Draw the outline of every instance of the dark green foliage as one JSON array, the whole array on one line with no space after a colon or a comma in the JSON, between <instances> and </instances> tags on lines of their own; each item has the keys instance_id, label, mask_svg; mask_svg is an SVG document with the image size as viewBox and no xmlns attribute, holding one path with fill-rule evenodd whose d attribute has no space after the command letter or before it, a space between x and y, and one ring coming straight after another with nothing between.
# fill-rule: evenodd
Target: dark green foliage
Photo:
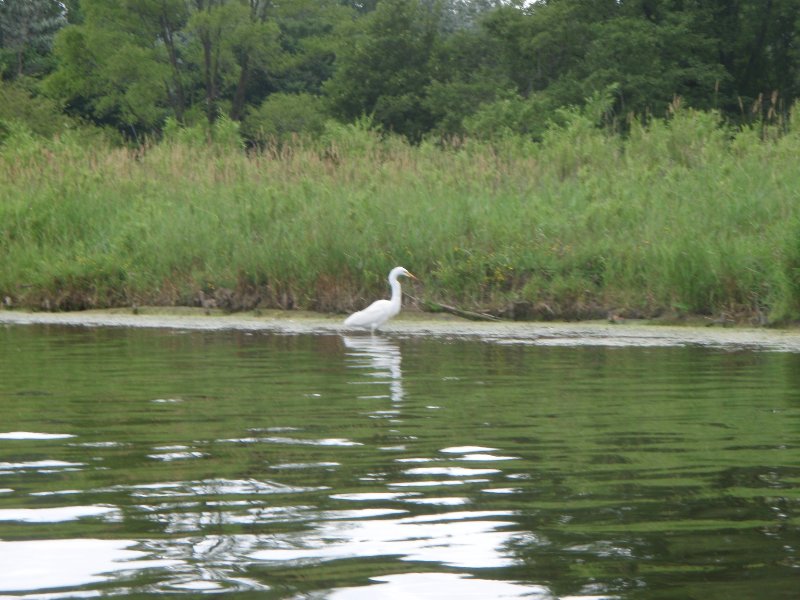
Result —
<instances>
[{"instance_id":1,"label":"dark green foliage","mask_svg":"<svg viewBox=\"0 0 800 600\"><path fill-rule=\"evenodd\" d=\"M424 102L425 89L431 82L431 69L430 58L438 39L440 12L437 7L415 0L385 0L377 5L376 10L348 28L343 35L343 43L338 52L336 72L324 87L336 114L346 120L353 120L362 115L372 115L375 121L387 130L402 134L413 140L418 140L433 127L433 117Z\"/></svg>"},{"instance_id":2,"label":"dark green foliage","mask_svg":"<svg viewBox=\"0 0 800 600\"><path fill-rule=\"evenodd\" d=\"M14 78L26 75L40 75L50 69L50 53L54 34L67 23L67 19L64 6L55 0L1 0L0 5L0 76Z\"/></svg>"},{"instance_id":3,"label":"dark green foliage","mask_svg":"<svg viewBox=\"0 0 800 600\"><path fill-rule=\"evenodd\" d=\"M48 94L63 101L68 109L97 123L114 125L134 136L154 129L171 113L181 118L186 107L185 84L182 73L175 66L179 59L175 51L174 34L185 25L187 17L183 2L172 0L165 2L114 3L103 0L83 0L81 5L85 20L82 24L65 27L56 38L55 52L60 66L43 84Z\"/></svg>"},{"instance_id":4,"label":"dark green foliage","mask_svg":"<svg viewBox=\"0 0 800 600\"><path fill-rule=\"evenodd\" d=\"M37 93L28 86L35 85L32 79L23 77L11 82L0 81L0 146L12 132L26 132L26 135L33 135L45 138L57 137L64 134L74 135L81 138L87 143L114 140L118 137L111 131L89 126L81 121L62 113L59 106L53 100Z\"/></svg>"},{"instance_id":5,"label":"dark green foliage","mask_svg":"<svg viewBox=\"0 0 800 600\"><path fill-rule=\"evenodd\" d=\"M72 124L69 118L61 114L57 105L48 99L35 96L20 83L10 83L0 81L0 120L7 124L4 128L7 132L11 123L18 123L36 134L48 137L55 135L61 132Z\"/></svg>"},{"instance_id":6,"label":"dark green foliage","mask_svg":"<svg viewBox=\"0 0 800 600\"><path fill-rule=\"evenodd\" d=\"M251 111L244 121L243 126L243 133L249 139L262 145L272 142L285 142L298 135L317 136L323 132L328 117L319 97L309 94L296 94L276 93L271 95L257 108Z\"/></svg>"},{"instance_id":7,"label":"dark green foliage","mask_svg":"<svg viewBox=\"0 0 800 600\"><path fill-rule=\"evenodd\" d=\"M223 0L212 2L79 0L63 4L47 0L0 0L0 69L5 79L27 75L41 81L41 89L69 114L99 124L112 126L138 142L159 134L168 117L188 126L203 119L210 124L224 114L236 121L253 118L272 94L308 94L322 98L332 116L347 124L366 116L385 132L399 133L415 143L425 139L468 135L495 138L513 131L539 139L558 107L581 106L591 95L614 89L614 102L606 122L626 132L630 119L664 118L677 97L685 107L719 110L726 119L739 123L785 123L789 107L800 95L800 54L797 50L800 4L793 0L688 3L671 0L507 2L495 0L382 0L375 2L342 2L338 0L295 0L281 4L260 0Z\"/></svg>"}]
</instances>

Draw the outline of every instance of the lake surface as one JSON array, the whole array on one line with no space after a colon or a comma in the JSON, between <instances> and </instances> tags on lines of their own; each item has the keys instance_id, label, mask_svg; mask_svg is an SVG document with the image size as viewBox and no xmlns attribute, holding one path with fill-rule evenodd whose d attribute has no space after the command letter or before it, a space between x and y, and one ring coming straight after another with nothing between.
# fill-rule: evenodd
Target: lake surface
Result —
<instances>
[{"instance_id":1,"label":"lake surface","mask_svg":"<svg viewBox=\"0 0 800 600\"><path fill-rule=\"evenodd\" d=\"M484 340L396 334L385 336L25 325L0 326L0 594L27 599L159 594L350 600L389 598L667 599L798 598L800 594L800 353L705 346L631 347L505 339Z\"/></svg>"}]
</instances>

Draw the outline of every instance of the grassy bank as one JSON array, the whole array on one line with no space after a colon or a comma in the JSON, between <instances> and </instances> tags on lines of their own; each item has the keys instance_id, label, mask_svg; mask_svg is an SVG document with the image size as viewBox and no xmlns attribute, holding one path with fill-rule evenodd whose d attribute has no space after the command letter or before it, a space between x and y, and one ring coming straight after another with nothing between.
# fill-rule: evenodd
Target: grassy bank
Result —
<instances>
[{"instance_id":1,"label":"grassy bank","mask_svg":"<svg viewBox=\"0 0 800 600\"><path fill-rule=\"evenodd\" d=\"M418 274L422 283L406 289L420 299L524 318L588 318L616 314L641 317L686 313L735 316L777 322L800 318L800 130L773 136L725 130L712 114L686 111L646 129L635 127L626 140L594 128L588 118L576 113L538 144L514 139L489 144L467 143L456 150L384 140L356 127L335 129L321 142L257 154L245 152L234 143L204 144L177 137L140 151L79 144L68 135L46 142L16 131L0 148L0 296L11 305L62 310L142 304L182 305L213 304L234 310L258 307L346 311L387 293L386 273L398 263Z\"/></svg>"}]
</instances>

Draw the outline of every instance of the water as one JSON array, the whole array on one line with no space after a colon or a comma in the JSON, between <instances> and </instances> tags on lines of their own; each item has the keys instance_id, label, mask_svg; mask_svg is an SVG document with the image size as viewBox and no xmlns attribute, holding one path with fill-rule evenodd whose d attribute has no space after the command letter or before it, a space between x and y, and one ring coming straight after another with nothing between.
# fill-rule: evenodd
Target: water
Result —
<instances>
[{"instance_id":1,"label":"water","mask_svg":"<svg viewBox=\"0 0 800 600\"><path fill-rule=\"evenodd\" d=\"M25 598L64 598L163 593L191 596L223 593L255 598L371 599L376 598L703 598L799 598L800 591L800 354L717 348L560 346L400 335L385 337L11 325L0 329L0 594Z\"/></svg>"}]
</instances>

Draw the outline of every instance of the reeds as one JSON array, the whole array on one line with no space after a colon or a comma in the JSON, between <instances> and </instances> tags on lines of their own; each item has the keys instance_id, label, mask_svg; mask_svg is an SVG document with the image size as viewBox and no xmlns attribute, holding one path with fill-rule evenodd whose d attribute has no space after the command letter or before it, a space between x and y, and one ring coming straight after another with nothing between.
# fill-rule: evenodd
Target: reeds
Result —
<instances>
[{"instance_id":1,"label":"reeds","mask_svg":"<svg viewBox=\"0 0 800 600\"><path fill-rule=\"evenodd\" d=\"M209 144L173 139L136 151L81 143L67 135L48 142L18 131L0 149L0 298L10 305L62 309L150 304L213 305L233 310L270 306L344 312L386 292L385 277L391 267L401 263L421 277L423 284L409 290L416 297L524 318L588 318L615 314L638 316L685 313L763 317L779 322L800 317L800 173L795 164L800 151L800 132L790 130L779 136L763 136L752 130L730 131L713 114L680 110L667 121L634 128L625 139L593 127L579 112L548 132L540 144L514 138L488 143L467 140L455 149L428 143L413 147L396 138L382 138L360 126L338 128L316 143L300 140L277 151L247 152L234 144Z\"/></svg>"}]
</instances>

